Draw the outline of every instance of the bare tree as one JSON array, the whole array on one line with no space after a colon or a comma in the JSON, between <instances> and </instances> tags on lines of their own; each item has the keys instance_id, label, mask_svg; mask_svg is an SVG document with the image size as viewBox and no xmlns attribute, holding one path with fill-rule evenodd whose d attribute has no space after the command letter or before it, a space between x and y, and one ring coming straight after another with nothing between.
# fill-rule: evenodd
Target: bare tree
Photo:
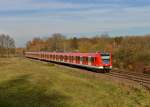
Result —
<instances>
[{"instance_id":1,"label":"bare tree","mask_svg":"<svg viewBox=\"0 0 150 107\"><path fill-rule=\"evenodd\" d=\"M10 35L0 34L0 56L9 56L10 54L14 54L15 52L15 43L14 39L9 36Z\"/></svg>"}]
</instances>

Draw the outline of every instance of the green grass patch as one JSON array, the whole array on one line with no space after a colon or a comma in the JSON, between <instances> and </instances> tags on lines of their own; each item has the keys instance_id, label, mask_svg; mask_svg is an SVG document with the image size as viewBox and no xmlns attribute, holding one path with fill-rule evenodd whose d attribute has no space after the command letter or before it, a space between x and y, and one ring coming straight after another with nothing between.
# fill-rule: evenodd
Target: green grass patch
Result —
<instances>
[{"instance_id":1,"label":"green grass patch","mask_svg":"<svg viewBox=\"0 0 150 107\"><path fill-rule=\"evenodd\" d=\"M64 68L59 66L55 66L54 64L43 63L21 58L11 58L7 59L0 59L0 107L150 107L150 93L144 89L128 88L122 85L115 84L111 81L95 77L94 75L86 74L81 73L79 70L73 69Z\"/></svg>"}]
</instances>

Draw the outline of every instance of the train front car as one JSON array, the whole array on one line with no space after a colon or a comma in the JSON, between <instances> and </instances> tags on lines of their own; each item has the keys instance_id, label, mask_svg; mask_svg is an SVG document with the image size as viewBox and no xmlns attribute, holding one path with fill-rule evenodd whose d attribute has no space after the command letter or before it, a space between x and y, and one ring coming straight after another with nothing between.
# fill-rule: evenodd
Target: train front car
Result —
<instances>
[{"instance_id":1,"label":"train front car","mask_svg":"<svg viewBox=\"0 0 150 107\"><path fill-rule=\"evenodd\" d=\"M98 53L99 59L98 63L99 61L100 70L104 72L109 72L112 68L112 54L110 53L103 52L100 52Z\"/></svg>"}]
</instances>

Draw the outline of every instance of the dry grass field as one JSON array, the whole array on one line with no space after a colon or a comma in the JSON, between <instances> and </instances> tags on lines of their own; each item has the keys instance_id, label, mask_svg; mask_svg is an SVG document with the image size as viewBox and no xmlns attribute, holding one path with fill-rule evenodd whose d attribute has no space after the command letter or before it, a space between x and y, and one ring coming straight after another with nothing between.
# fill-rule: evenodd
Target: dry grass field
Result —
<instances>
[{"instance_id":1,"label":"dry grass field","mask_svg":"<svg viewBox=\"0 0 150 107\"><path fill-rule=\"evenodd\" d=\"M12 58L8 59L4 58L0 58L0 107L150 107L150 94L147 90L142 89L127 87L115 84L111 81L107 81L100 78L96 78L92 75L84 74L79 71L75 69L70 69L57 66L53 64L43 63L21 58Z\"/></svg>"}]
</instances>

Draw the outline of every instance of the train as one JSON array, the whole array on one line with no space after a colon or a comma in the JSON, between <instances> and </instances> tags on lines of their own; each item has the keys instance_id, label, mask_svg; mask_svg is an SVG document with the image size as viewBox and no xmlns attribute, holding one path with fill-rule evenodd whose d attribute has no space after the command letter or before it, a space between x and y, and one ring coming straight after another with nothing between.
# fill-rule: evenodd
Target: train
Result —
<instances>
[{"instance_id":1,"label":"train","mask_svg":"<svg viewBox=\"0 0 150 107\"><path fill-rule=\"evenodd\" d=\"M102 52L88 53L72 52L43 52L39 51L41 52L25 52L25 57L34 59L38 60L51 62L63 64L67 65L76 66L84 68L87 68L95 71L102 72L110 72L110 71L112 68L112 54L109 52Z\"/></svg>"}]
</instances>

